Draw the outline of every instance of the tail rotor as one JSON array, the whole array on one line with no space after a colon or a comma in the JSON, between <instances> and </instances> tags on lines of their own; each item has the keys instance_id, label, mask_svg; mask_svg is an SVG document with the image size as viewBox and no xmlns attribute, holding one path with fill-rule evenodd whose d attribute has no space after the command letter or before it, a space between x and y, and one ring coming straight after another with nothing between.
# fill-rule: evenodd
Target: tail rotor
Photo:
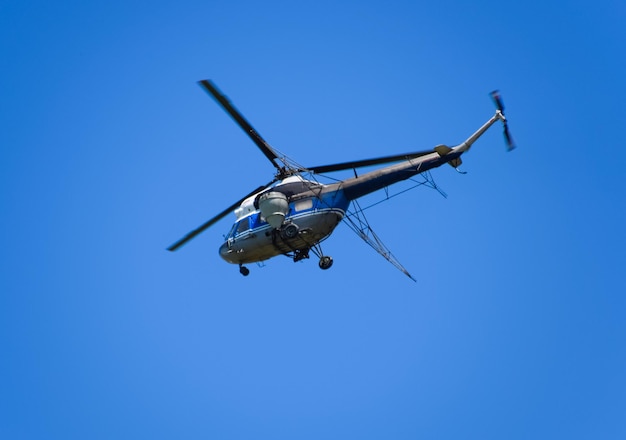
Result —
<instances>
[{"instance_id":1,"label":"tail rotor","mask_svg":"<svg viewBox=\"0 0 626 440\"><path fill-rule=\"evenodd\" d=\"M508 151L513 150L516 146L510 134L508 126L507 120L504 115L504 105L500 94L498 90L494 90L490 95L494 102L496 106L499 113L499 117L503 124L503 132L507 147Z\"/></svg>"}]
</instances>

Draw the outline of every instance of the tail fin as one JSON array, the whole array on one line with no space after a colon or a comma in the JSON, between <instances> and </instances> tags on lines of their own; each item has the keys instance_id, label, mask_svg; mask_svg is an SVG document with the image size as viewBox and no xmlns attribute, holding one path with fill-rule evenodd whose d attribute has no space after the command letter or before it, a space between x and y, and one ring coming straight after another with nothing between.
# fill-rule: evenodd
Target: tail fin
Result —
<instances>
[{"instance_id":1,"label":"tail fin","mask_svg":"<svg viewBox=\"0 0 626 440\"><path fill-rule=\"evenodd\" d=\"M435 147L434 150L438 153L440 157L442 157L446 155L453 150L452 148L442 144ZM460 156L448 162L453 168L457 169L462 163L461 157Z\"/></svg>"}]
</instances>

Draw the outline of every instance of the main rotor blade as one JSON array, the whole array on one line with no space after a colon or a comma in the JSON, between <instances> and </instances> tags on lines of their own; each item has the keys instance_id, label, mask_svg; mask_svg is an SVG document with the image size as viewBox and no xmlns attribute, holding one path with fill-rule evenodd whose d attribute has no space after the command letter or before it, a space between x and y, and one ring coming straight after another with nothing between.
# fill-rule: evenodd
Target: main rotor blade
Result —
<instances>
[{"instance_id":1,"label":"main rotor blade","mask_svg":"<svg viewBox=\"0 0 626 440\"><path fill-rule=\"evenodd\" d=\"M271 147L259 134L235 107L230 102L226 96L222 94L218 88L209 80L202 80L197 83L202 87L212 96L243 130L277 169L280 171L281 167L275 160L280 158Z\"/></svg>"},{"instance_id":2,"label":"main rotor blade","mask_svg":"<svg viewBox=\"0 0 626 440\"><path fill-rule=\"evenodd\" d=\"M166 249L169 251L174 251L176 250L220 220L238 207L244 200L258 192L259 192L271 185L276 180L273 180L265 185L259 187L237 201L220 213L189 233Z\"/></svg>"},{"instance_id":3,"label":"main rotor blade","mask_svg":"<svg viewBox=\"0 0 626 440\"><path fill-rule=\"evenodd\" d=\"M387 163L405 161L433 153L434 149L433 150L425 151L409 153L397 155L386 156L377 158L353 161L335 164L311 167L305 168L309 171L316 173L324 173L356 168Z\"/></svg>"}]
</instances>

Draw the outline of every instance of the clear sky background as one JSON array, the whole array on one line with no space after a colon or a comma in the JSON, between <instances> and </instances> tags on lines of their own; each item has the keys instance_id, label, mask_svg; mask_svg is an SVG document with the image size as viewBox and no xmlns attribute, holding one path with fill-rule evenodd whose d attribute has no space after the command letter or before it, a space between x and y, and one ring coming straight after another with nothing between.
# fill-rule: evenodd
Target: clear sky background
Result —
<instances>
[{"instance_id":1,"label":"clear sky background","mask_svg":"<svg viewBox=\"0 0 626 440\"><path fill-rule=\"evenodd\" d=\"M403 1L284 1L108 2L3 0L0 5L0 425L2 439L201 439L460 439L626 439L626 330L624 137L626 89L626 7L623 1L427 2ZM429 189L416 189L367 211L372 227L418 281L410 281L341 224L323 248L336 262L330 271L321 271L314 259L296 264L281 256L243 277L216 253L235 216L229 216L176 253L165 252L167 246L273 176L273 166L195 81L211 77L270 144L307 166L427 149L461 142L494 113L489 91L501 89L517 150L506 153L500 127L493 127L464 158L464 176L445 166L432 172L448 199Z\"/></svg>"}]
</instances>

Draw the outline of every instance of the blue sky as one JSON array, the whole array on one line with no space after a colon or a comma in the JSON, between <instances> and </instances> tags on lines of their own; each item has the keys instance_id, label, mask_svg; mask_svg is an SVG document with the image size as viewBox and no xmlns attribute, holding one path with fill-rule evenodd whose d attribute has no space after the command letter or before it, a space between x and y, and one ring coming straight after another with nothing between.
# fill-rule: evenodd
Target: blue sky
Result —
<instances>
[{"instance_id":1,"label":"blue sky","mask_svg":"<svg viewBox=\"0 0 626 440\"><path fill-rule=\"evenodd\" d=\"M439 439L622 438L626 435L626 284L623 277L625 234L623 108L626 97L626 7L619 1L495 3L442 1L427 5L416 2L79 2L5 1L0 4L0 232L3 244L0 277L0 438L214 438L218 439L427 438ZM449 198L427 189L415 190L366 211L372 227L418 281L413 284L341 224L323 249L336 260L332 270L321 272L314 260L296 264L285 258L273 259L244 278L216 252L234 217L229 216L175 254L164 251L173 242L272 176L273 167L195 81L212 78L271 145L303 164L316 165L459 144L494 113L488 92L501 89L517 150L506 154L500 128L491 129L464 158L464 176L445 166L432 174Z\"/></svg>"}]
</instances>

